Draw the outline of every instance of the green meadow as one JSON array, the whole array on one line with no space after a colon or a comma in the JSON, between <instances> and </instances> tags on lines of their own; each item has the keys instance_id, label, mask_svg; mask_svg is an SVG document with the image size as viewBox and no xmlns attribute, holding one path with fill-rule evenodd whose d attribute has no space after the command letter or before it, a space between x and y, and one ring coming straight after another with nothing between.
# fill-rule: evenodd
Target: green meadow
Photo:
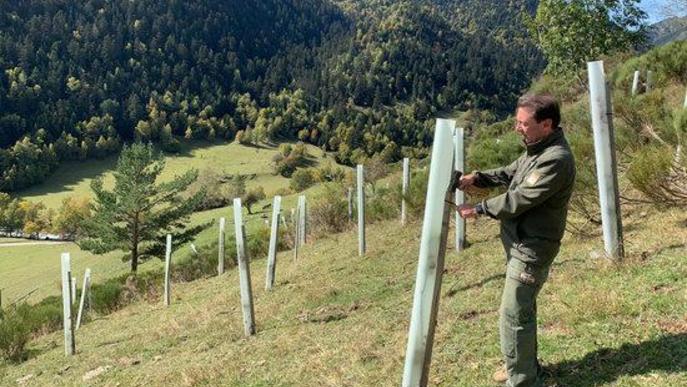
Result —
<instances>
[{"instance_id":1,"label":"green meadow","mask_svg":"<svg viewBox=\"0 0 687 387\"><path fill-rule=\"evenodd\" d=\"M289 179L272 173L271 160L278 152L277 147L261 146L246 146L234 143L205 143L183 144L180 154L166 155L166 167L161 177L163 181L171 178L193 168L200 170L209 169L226 174L238 174L255 176L247 182L248 187L263 186L268 197L279 189L288 187ZM17 193L18 198L44 203L48 208L59 208L63 200L71 195L86 196L90 195L90 183L96 176L103 176L106 186L114 183L110 171L116 167L116 156L102 160L91 160L80 162L67 162L62 165L43 183ZM307 144L311 164L315 166L329 158L321 149Z\"/></svg>"},{"instance_id":2,"label":"green meadow","mask_svg":"<svg viewBox=\"0 0 687 387\"><path fill-rule=\"evenodd\" d=\"M0 238L0 285L4 305L30 293L29 302L40 301L43 297L60 294L60 253L71 252L74 274L80 279L86 267L92 268L94 283L129 272L129 263L121 261L122 252L115 252L100 256L81 250L75 243L53 244L37 244L33 241L10 238ZM278 153L277 147L248 147L236 143L189 147L178 155L167 155L166 166L161 179L167 179L193 168L211 168L230 174L256 175L246 183L248 187L261 186L265 188L267 199L253 206L254 215L248 215L244 208L244 218L249 232L264 225L272 210L263 207L270 203L275 192L289 187L289 179L273 174L270 164L273 156ZM95 176L103 175L106 183L113 183L111 171L116 165L116 159L64 164L45 183L20 193L23 199L43 202L48 208L59 208L63 199L71 195L90 195L90 182ZM191 218L191 225L213 221L212 226L199 234L193 243L199 249L217 239L217 222L220 217L227 218L227 236L233 238L233 212L231 206L194 213ZM321 149L308 145L309 163L316 167L329 158ZM282 207L287 214L296 206L296 194L284 197ZM189 244L176 252L172 259L182 259L193 253ZM143 264L140 269L148 270L160 267L162 262L154 259ZM3 247L7 242L13 245Z\"/></svg>"}]
</instances>

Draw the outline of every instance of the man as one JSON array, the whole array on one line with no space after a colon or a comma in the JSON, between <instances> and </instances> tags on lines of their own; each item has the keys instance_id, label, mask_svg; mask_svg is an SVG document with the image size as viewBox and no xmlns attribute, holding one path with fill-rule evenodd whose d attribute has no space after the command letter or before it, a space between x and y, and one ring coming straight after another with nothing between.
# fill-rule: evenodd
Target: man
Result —
<instances>
[{"instance_id":1,"label":"man","mask_svg":"<svg viewBox=\"0 0 687 387\"><path fill-rule=\"evenodd\" d=\"M518 100L515 129L523 137L526 150L517 160L505 167L463 175L458 182L458 189L468 190L472 187L507 187L507 192L474 205L463 205L458 208L462 218L472 218L485 215L501 221L501 239L506 252L507 268L500 310L500 335L501 349L505 362L505 369L494 374L494 381L505 382L507 386L542 386L543 382L537 356L536 298L548 276L550 266L558 252L565 228L568 203L573 190L575 171L573 155L560 127L560 110L558 102L549 95L525 95Z\"/></svg>"}]
</instances>

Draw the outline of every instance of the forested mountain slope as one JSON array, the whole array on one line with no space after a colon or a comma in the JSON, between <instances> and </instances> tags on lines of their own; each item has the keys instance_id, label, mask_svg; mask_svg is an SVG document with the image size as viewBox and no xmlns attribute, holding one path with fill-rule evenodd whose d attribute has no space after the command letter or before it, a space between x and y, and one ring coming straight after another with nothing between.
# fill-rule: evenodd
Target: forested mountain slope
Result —
<instances>
[{"instance_id":1,"label":"forested mountain slope","mask_svg":"<svg viewBox=\"0 0 687 387\"><path fill-rule=\"evenodd\" d=\"M678 40L683 40L687 39L687 16L681 17L672 17L661 21L650 26L649 31L649 39L653 45L662 45Z\"/></svg>"},{"instance_id":2,"label":"forested mountain slope","mask_svg":"<svg viewBox=\"0 0 687 387\"><path fill-rule=\"evenodd\" d=\"M174 151L184 139L232 139L242 130L242 141L253 142L296 137L336 152L340 162L353 163L359 156L383 152L386 159L393 160L414 149L424 149L429 143L432 117L437 110L481 108L498 113L509 109L516 95L543 66L543 59L525 35L519 19L521 11L533 12L537 1L451 0L436 1L258 0L214 2L206 0L193 2L146 0L121 2L101 0L11 0L0 3L0 162L0 191L13 191L41 181L62 161L101 157L118 151L121 143L135 139L158 142L165 150Z\"/></svg>"}]
</instances>

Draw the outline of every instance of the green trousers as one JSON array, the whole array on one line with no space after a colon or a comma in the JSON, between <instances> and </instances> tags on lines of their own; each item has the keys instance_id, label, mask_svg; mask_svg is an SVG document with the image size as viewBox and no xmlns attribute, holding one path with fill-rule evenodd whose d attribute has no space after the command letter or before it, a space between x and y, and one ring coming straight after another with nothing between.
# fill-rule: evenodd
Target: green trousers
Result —
<instances>
[{"instance_id":1,"label":"green trousers","mask_svg":"<svg viewBox=\"0 0 687 387\"><path fill-rule=\"evenodd\" d=\"M505 282L500 309L500 334L501 350L504 358L509 379L506 385L510 387L538 387L543 386L540 367L537 358L537 310L536 299L542 287L548 276L549 266L543 267L537 267L525 263L515 258L508 258Z\"/></svg>"}]
</instances>

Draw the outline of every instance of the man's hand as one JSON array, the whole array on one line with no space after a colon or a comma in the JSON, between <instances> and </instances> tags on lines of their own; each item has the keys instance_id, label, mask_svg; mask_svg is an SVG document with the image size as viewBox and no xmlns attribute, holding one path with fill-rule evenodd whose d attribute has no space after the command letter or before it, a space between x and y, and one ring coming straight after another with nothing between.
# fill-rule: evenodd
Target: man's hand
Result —
<instances>
[{"instance_id":1,"label":"man's hand","mask_svg":"<svg viewBox=\"0 0 687 387\"><path fill-rule=\"evenodd\" d=\"M477 218L479 214L477 212L474 206L468 204L465 204L458 206L458 212L460 216L464 219Z\"/></svg>"},{"instance_id":2,"label":"man's hand","mask_svg":"<svg viewBox=\"0 0 687 387\"><path fill-rule=\"evenodd\" d=\"M464 191L471 188L475 186L475 183L477 179L477 174L475 173L469 173L471 174L463 175L461 176L458 185L458 189Z\"/></svg>"}]
</instances>

